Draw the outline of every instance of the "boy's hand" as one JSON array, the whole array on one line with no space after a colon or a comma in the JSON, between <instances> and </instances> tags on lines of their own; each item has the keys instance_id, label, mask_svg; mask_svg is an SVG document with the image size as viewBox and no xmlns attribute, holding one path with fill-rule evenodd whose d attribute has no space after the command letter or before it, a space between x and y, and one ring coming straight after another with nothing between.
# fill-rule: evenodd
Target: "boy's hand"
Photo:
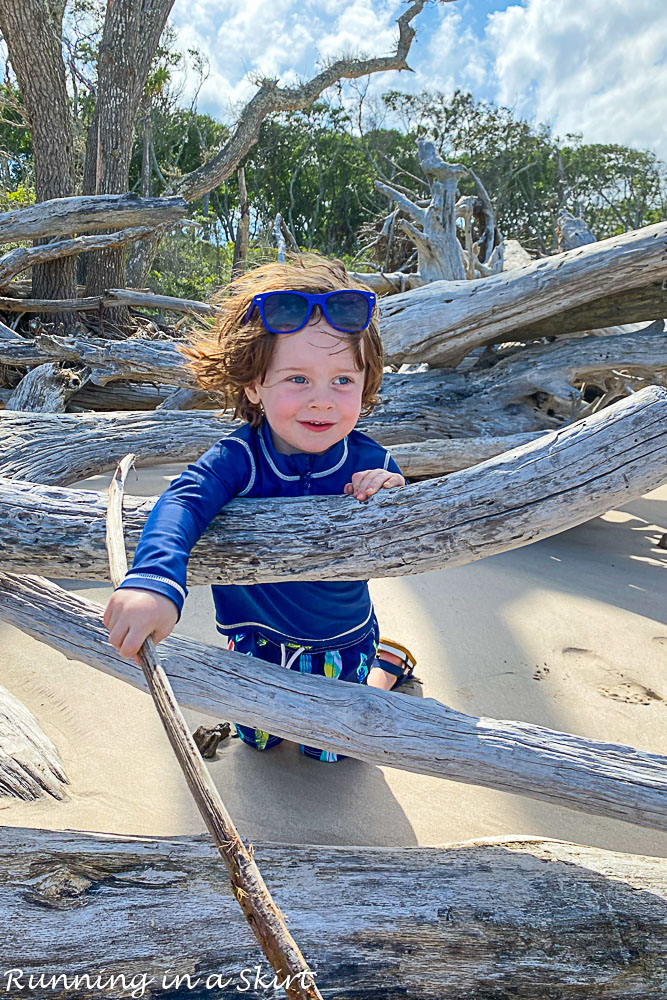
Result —
<instances>
[{"instance_id":1,"label":"boy's hand","mask_svg":"<svg viewBox=\"0 0 667 1000\"><path fill-rule=\"evenodd\" d=\"M132 657L139 666L141 665L137 654L145 639L150 635L156 644L166 638L172 631L178 619L178 611L174 602L159 593L137 589L121 589L114 592L107 605L102 621L109 630L109 642L125 657Z\"/></svg>"},{"instance_id":2,"label":"boy's hand","mask_svg":"<svg viewBox=\"0 0 667 1000\"><path fill-rule=\"evenodd\" d=\"M352 474L352 482L345 485L344 494L348 495L352 494L359 502L363 501L383 488L393 488L405 485L405 480L402 475L382 469L373 469Z\"/></svg>"}]
</instances>

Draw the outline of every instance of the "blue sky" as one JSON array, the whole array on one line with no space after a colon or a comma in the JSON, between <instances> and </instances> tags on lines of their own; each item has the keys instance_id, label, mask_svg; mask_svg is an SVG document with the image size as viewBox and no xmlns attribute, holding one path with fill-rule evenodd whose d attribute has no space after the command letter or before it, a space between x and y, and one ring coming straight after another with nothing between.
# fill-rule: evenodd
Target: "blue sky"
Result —
<instances>
[{"instance_id":1,"label":"blue sky","mask_svg":"<svg viewBox=\"0 0 667 1000\"><path fill-rule=\"evenodd\" d=\"M449 94L457 87L470 90L476 96L512 106L529 120L551 123L556 133L581 132L588 142L617 142L653 150L667 161L667 131L664 124L667 83L667 3L663 0L520 0L513 3L490 0L459 0L449 4L430 3L414 22L419 30L408 59L415 72L375 74L368 85L369 102L390 88L412 92L435 88ZM231 123L236 110L254 94L253 76L275 76L284 86L312 76L318 69L318 59L354 54L381 55L391 52L396 35L395 22L406 6L397 0L176 0L171 18L181 48L196 46L208 56L210 72L200 94L199 109ZM184 80L184 98L190 95L192 75Z\"/></svg>"}]
</instances>

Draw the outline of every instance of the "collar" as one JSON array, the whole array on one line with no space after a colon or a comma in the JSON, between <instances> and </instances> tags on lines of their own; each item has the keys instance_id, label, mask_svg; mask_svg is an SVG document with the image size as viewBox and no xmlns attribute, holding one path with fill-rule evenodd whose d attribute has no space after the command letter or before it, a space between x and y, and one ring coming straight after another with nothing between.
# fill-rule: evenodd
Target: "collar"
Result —
<instances>
[{"instance_id":1,"label":"collar","mask_svg":"<svg viewBox=\"0 0 667 1000\"><path fill-rule=\"evenodd\" d=\"M268 422L264 419L257 432L261 451L275 475L284 480L296 481L301 478L304 471L309 470L312 478L323 477L334 473L342 467L348 457L348 440L347 436L321 454L307 453L284 454L275 450Z\"/></svg>"}]
</instances>

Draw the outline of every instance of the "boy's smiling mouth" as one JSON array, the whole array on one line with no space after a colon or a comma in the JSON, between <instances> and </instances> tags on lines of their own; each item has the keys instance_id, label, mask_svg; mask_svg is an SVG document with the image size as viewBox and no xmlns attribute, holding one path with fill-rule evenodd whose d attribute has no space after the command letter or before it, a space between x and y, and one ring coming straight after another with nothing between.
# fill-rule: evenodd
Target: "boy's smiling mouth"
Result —
<instances>
[{"instance_id":1,"label":"boy's smiling mouth","mask_svg":"<svg viewBox=\"0 0 667 1000\"><path fill-rule=\"evenodd\" d=\"M316 431L321 431L329 428L334 426L333 422L309 421L298 421L301 425L309 429Z\"/></svg>"}]
</instances>

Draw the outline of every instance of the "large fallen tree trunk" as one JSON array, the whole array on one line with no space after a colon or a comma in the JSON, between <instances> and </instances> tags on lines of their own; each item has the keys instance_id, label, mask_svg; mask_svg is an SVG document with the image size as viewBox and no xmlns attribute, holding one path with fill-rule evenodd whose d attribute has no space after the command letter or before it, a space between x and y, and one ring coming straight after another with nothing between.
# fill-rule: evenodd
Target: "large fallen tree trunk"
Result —
<instances>
[{"instance_id":1,"label":"large fallen tree trunk","mask_svg":"<svg viewBox=\"0 0 667 1000\"><path fill-rule=\"evenodd\" d=\"M4 687L0 686L0 798L7 796L31 802L46 795L60 801L66 797L64 786L68 783L60 756L52 741L43 733L32 713Z\"/></svg>"},{"instance_id":2,"label":"large fallen tree trunk","mask_svg":"<svg viewBox=\"0 0 667 1000\"><path fill-rule=\"evenodd\" d=\"M124 453L129 451L137 455L135 466L140 467L162 462L187 462L196 460L207 448L233 431L240 424L210 412L167 411L144 413L41 415L6 412L0 416L0 476L44 484L65 486L113 468ZM497 437L432 440L392 446L392 454L406 476L413 478L441 475L473 465L534 440L538 433Z\"/></svg>"},{"instance_id":3,"label":"large fallen tree trunk","mask_svg":"<svg viewBox=\"0 0 667 1000\"><path fill-rule=\"evenodd\" d=\"M423 848L388 849L299 845L255 844L255 852L295 935L313 961L320 991L339 1000L403 1000L407 997L444 1000L662 1000L667 984L665 962L667 862L532 837L514 837ZM146 998L208 997L231 1000L254 986L258 997L272 980L230 894L220 884L217 861L203 838L123 838L81 833L8 829L0 845L0 895L7 929L0 943L0 989L24 997L74 996L74 975L89 975L75 992L81 1000L130 996L129 983ZM30 992L29 975L46 977ZM176 975L184 976L180 991L172 984ZM93 979L103 968L102 989Z\"/></svg>"},{"instance_id":4,"label":"large fallen tree trunk","mask_svg":"<svg viewBox=\"0 0 667 1000\"><path fill-rule=\"evenodd\" d=\"M594 415L484 463L445 477L384 492L361 505L347 497L233 500L212 523L192 552L189 565L190 583L250 584L283 580L354 579L403 575L460 565L545 538L597 516L662 484L667 478L667 389L650 387ZM104 549L106 495L4 479L0 481L0 552L5 570L91 580L109 578ZM124 514L128 549L133 552L155 498L126 498Z\"/></svg>"},{"instance_id":5,"label":"large fallen tree trunk","mask_svg":"<svg viewBox=\"0 0 667 1000\"><path fill-rule=\"evenodd\" d=\"M81 233L113 227L120 228L139 226L155 227L180 220L185 216L189 205L181 197L143 198L133 194L117 195L91 195L53 199L24 208L0 214L0 243L41 238L47 236L65 236L74 232Z\"/></svg>"},{"instance_id":6,"label":"large fallen tree trunk","mask_svg":"<svg viewBox=\"0 0 667 1000\"><path fill-rule=\"evenodd\" d=\"M619 336L582 338L504 352L468 372L435 370L415 373L393 373L384 376L381 393L384 402L359 426L386 444L446 437L498 436L555 427L577 415L581 383L603 382L605 377L621 369L631 377L661 382L667 369L666 336L641 330ZM192 385L191 377L175 345L171 342L138 340L124 342L60 338L44 335L33 341L0 341L0 364L17 365L41 364L48 360L80 361L91 368L91 380L107 384L117 379L149 379L153 382ZM128 399L125 387L117 402ZM88 389L84 399L94 402Z\"/></svg>"},{"instance_id":7,"label":"large fallen tree trunk","mask_svg":"<svg viewBox=\"0 0 667 1000\"><path fill-rule=\"evenodd\" d=\"M318 746L373 763L516 793L563 807L667 831L667 758L628 747L557 732L527 723L466 716L432 699L409 698L360 685L350 692L345 684L331 684L328 679L279 669L267 662L173 635L159 645L161 658L180 705L262 729L290 740ZM124 659L110 646L102 618L103 608L40 577L23 577L0 573L0 618L63 653L143 689L146 685L142 670L131 659Z\"/></svg>"},{"instance_id":8,"label":"large fallen tree trunk","mask_svg":"<svg viewBox=\"0 0 667 1000\"><path fill-rule=\"evenodd\" d=\"M617 294L619 285L625 290L641 288L667 276L667 222L577 248L491 277L474 281L436 282L384 299L381 308L381 329L386 355L391 363L426 361L433 365L454 365L478 346L498 341L522 339L522 329L529 326L536 330L540 321L547 319L551 325L559 314L594 302L602 297ZM650 319L664 318L660 311ZM592 326L589 321L578 329Z\"/></svg>"}]
</instances>

